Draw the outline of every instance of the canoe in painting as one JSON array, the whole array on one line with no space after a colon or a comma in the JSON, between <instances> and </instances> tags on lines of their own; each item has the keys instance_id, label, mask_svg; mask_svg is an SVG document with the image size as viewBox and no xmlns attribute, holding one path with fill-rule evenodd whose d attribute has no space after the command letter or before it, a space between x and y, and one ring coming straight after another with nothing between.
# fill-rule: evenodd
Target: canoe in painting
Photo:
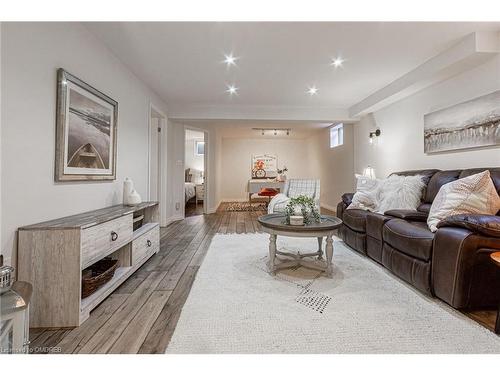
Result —
<instances>
[{"instance_id":1,"label":"canoe in painting","mask_svg":"<svg viewBox=\"0 0 500 375\"><path fill-rule=\"evenodd\" d=\"M104 163L100 155L96 149L92 144L88 143L81 146L70 158L68 163L68 167L84 168L93 169L105 169Z\"/></svg>"}]
</instances>

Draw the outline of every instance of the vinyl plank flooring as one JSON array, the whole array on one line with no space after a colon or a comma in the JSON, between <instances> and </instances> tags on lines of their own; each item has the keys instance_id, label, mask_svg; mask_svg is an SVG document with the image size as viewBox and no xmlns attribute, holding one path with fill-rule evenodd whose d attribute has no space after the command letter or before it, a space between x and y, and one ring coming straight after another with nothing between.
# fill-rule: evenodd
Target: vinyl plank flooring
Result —
<instances>
[{"instance_id":1,"label":"vinyl plank flooring","mask_svg":"<svg viewBox=\"0 0 500 375\"><path fill-rule=\"evenodd\" d=\"M52 347L52 352L73 353L164 353L172 337L180 315L196 275L215 235L231 233L256 233L263 232L256 219L266 211L228 212L224 202L214 214L188 217L184 220L172 223L168 227L160 229L160 251L150 259L91 313L89 319L79 327L72 330L62 330L34 329L30 331L31 352L46 352ZM496 318L495 311L476 311L465 314L491 329ZM322 209L325 215L333 212Z\"/></svg>"},{"instance_id":2,"label":"vinyl plank flooring","mask_svg":"<svg viewBox=\"0 0 500 375\"><path fill-rule=\"evenodd\" d=\"M200 267L188 267L183 274L176 288L173 292L159 315L150 331L139 350L139 353L164 353L173 334L183 306L187 298L197 272Z\"/></svg>"},{"instance_id":3,"label":"vinyl plank flooring","mask_svg":"<svg viewBox=\"0 0 500 375\"><path fill-rule=\"evenodd\" d=\"M96 333L109 319L123 303L124 303L128 296L123 294L118 294L114 293L105 300L94 310L90 316L81 326L74 329L65 336L57 345L61 349L59 353L67 354L79 351Z\"/></svg>"},{"instance_id":4,"label":"vinyl plank flooring","mask_svg":"<svg viewBox=\"0 0 500 375\"><path fill-rule=\"evenodd\" d=\"M150 330L171 294L171 291L153 291L149 298L125 329L119 338L113 345L108 353L122 354L120 353L133 354L137 353Z\"/></svg>"}]
</instances>

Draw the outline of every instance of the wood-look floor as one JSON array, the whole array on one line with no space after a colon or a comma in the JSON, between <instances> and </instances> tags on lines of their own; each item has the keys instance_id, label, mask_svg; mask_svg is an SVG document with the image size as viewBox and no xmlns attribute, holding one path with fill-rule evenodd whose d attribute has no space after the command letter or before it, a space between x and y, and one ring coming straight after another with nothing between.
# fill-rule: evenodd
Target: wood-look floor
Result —
<instances>
[{"instance_id":1,"label":"wood-look floor","mask_svg":"<svg viewBox=\"0 0 500 375\"><path fill-rule=\"evenodd\" d=\"M192 216L161 229L160 242L160 251L150 259L91 313L89 319L78 328L50 330L46 329L34 329L30 330L31 352L38 353L164 353L172 336L183 306L186 300L197 272L203 260L213 236L217 233L249 233L260 232L260 226L256 219L264 212L227 212L223 205L216 214ZM491 329L494 324L495 312L476 312L467 314Z\"/></svg>"}]
</instances>

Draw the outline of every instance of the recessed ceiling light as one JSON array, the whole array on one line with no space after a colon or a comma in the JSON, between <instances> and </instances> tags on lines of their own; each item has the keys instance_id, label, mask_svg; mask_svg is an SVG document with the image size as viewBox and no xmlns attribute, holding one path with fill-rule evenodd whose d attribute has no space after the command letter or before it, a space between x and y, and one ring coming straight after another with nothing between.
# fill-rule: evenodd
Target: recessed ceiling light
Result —
<instances>
[{"instance_id":1,"label":"recessed ceiling light","mask_svg":"<svg viewBox=\"0 0 500 375\"><path fill-rule=\"evenodd\" d=\"M313 87L309 87L307 93L311 95L312 96L317 94L318 90L315 86L311 86Z\"/></svg>"},{"instance_id":2,"label":"recessed ceiling light","mask_svg":"<svg viewBox=\"0 0 500 375\"><path fill-rule=\"evenodd\" d=\"M231 95L233 95L237 94L238 88L233 85L227 85L227 90L225 91Z\"/></svg>"},{"instance_id":3,"label":"recessed ceiling light","mask_svg":"<svg viewBox=\"0 0 500 375\"><path fill-rule=\"evenodd\" d=\"M331 65L335 67L336 68L341 67L344 61L342 58L338 57L333 59L332 60Z\"/></svg>"},{"instance_id":4,"label":"recessed ceiling light","mask_svg":"<svg viewBox=\"0 0 500 375\"><path fill-rule=\"evenodd\" d=\"M238 58L233 56L233 54L231 53L229 54L225 54L224 57L225 57L224 62L227 66L228 67L235 65L236 65L236 61Z\"/></svg>"}]
</instances>

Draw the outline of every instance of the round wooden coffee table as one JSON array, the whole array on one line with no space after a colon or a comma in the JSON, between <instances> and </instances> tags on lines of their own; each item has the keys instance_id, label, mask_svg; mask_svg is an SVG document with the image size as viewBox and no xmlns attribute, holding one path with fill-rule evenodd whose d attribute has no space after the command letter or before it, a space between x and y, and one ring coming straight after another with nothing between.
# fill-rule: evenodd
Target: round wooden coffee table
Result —
<instances>
[{"instance_id":1,"label":"round wooden coffee table","mask_svg":"<svg viewBox=\"0 0 500 375\"><path fill-rule=\"evenodd\" d=\"M495 253L491 253L490 256L491 260L498 266L500 267L500 252L493 252ZM500 306L499 304L497 315L495 327L495 333L500 334Z\"/></svg>"},{"instance_id":2,"label":"round wooden coffee table","mask_svg":"<svg viewBox=\"0 0 500 375\"><path fill-rule=\"evenodd\" d=\"M270 273L275 274L277 270L299 266L324 271L328 277L332 277L333 239L332 237L334 233L342 224L342 220L334 216L322 215L320 223L313 223L306 225L299 226L289 225L284 223L285 217L283 214L269 214L258 217L258 221L262 227L262 230L270 235L269 250L269 257L268 266ZM304 237L317 238L318 242L318 251L306 253L294 253L279 251L276 246L277 235L289 237ZM322 242L324 237L326 237L326 259L323 259ZM277 255L288 258L284 260L278 258Z\"/></svg>"}]
</instances>

